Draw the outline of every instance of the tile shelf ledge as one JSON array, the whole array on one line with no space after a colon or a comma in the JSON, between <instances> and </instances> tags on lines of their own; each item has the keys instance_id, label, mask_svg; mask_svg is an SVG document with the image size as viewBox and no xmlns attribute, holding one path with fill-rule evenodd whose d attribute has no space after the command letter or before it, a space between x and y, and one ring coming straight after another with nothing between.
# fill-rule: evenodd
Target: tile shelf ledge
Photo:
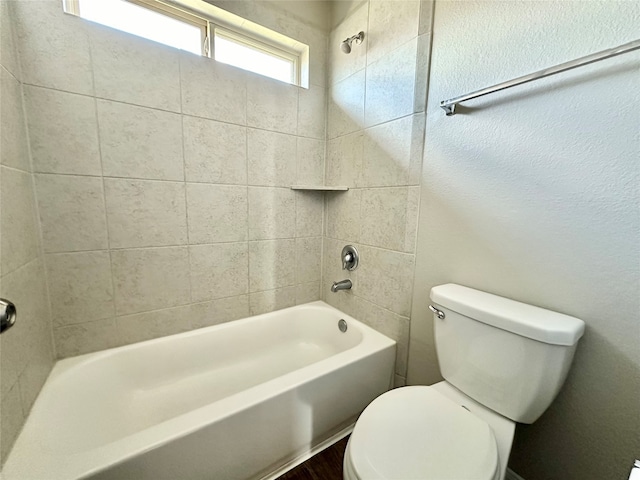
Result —
<instances>
[{"instance_id":1,"label":"tile shelf ledge","mask_svg":"<svg viewBox=\"0 0 640 480\"><path fill-rule=\"evenodd\" d=\"M331 192L344 191L348 191L350 187L344 186L323 186L317 185L319 186L313 185L293 185L290 187L292 190L311 191L326 191Z\"/></svg>"}]
</instances>

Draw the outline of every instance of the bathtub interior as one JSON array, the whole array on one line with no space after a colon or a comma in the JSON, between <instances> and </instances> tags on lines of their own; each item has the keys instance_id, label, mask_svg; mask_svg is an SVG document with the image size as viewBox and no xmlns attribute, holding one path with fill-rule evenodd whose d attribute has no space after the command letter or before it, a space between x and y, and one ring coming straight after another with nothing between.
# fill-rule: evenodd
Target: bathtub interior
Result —
<instances>
[{"instance_id":1,"label":"bathtub interior","mask_svg":"<svg viewBox=\"0 0 640 480\"><path fill-rule=\"evenodd\" d=\"M278 377L336 355L357 345L362 339L362 331L354 327L343 334L338 334L337 322L341 316L334 312L335 322L318 316L328 312L307 307L302 309L281 311L279 315L267 314L228 324L112 350L106 353L61 361L58 377L44 393L48 402L47 417L58 419L56 427L46 431L42 442L55 452L77 452L86 451L136 433ZM77 435L89 425L92 431L90 435ZM69 432L63 440L60 432Z\"/></svg>"},{"instance_id":2,"label":"bathtub interior","mask_svg":"<svg viewBox=\"0 0 640 480\"><path fill-rule=\"evenodd\" d=\"M235 410L246 409L280 391L303 384L308 378L332 375L331 369L337 370L377 351L395 349L395 342L322 302L313 303L212 327L60 361L48 379L14 448L21 451L22 463L28 462L28 455L43 455L61 465L69 458L86 470L96 459L123 458L130 455L130 449L148 450L167 442L168 436L177 438L197 429L207 420L217 418L220 422ZM339 331L337 324L342 317L351 325L345 334ZM368 374L363 370L358 375L365 379ZM391 362L389 377L394 368Z\"/></svg>"}]
</instances>

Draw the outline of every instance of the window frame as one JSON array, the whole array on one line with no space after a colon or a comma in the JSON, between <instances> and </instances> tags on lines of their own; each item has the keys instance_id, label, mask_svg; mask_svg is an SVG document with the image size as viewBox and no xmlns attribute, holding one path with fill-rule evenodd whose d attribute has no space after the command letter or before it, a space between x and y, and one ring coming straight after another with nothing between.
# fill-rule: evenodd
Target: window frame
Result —
<instances>
[{"instance_id":1,"label":"window frame","mask_svg":"<svg viewBox=\"0 0 640 480\"><path fill-rule=\"evenodd\" d=\"M158 0L123 0L128 2L175 19L199 28L201 32L201 56L208 57L215 61L215 37L218 35L229 40L270 56L276 57L292 63L292 78L291 85L307 88L303 83L307 83L303 78L303 66L305 62L305 54L308 58L308 52L300 51L295 48L290 48L276 41L271 41L258 34L252 34L251 30L228 25L208 13L201 12L193 13L190 8ZM65 12L81 18L80 0L63 0L63 8ZM282 81L260 73L247 70L277 81ZM293 42L299 43L291 38Z\"/></svg>"}]
</instances>

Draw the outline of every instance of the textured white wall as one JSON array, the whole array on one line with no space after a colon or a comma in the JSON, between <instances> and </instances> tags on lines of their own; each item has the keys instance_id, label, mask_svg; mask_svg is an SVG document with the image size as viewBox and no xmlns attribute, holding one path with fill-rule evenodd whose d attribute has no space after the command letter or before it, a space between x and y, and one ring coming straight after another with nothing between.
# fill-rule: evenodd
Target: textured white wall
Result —
<instances>
[{"instance_id":1,"label":"textured white wall","mask_svg":"<svg viewBox=\"0 0 640 480\"><path fill-rule=\"evenodd\" d=\"M469 102L455 117L444 117L438 101L639 38L640 2L437 2L435 17L412 322L408 383L432 383L439 379L433 343L431 316L426 309L429 289L438 283L455 282L583 318L588 324L565 388L547 413L533 426L518 426L510 467L527 479L603 479L626 478L632 460L640 453L640 240L639 83L640 51Z\"/></svg>"}]
</instances>

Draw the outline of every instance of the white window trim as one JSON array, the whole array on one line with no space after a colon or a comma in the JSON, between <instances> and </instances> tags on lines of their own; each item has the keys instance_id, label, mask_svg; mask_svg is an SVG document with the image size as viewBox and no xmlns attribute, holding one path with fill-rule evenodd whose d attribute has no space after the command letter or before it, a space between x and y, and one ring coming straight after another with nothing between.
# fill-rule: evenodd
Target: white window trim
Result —
<instances>
[{"instance_id":1,"label":"white window trim","mask_svg":"<svg viewBox=\"0 0 640 480\"><path fill-rule=\"evenodd\" d=\"M214 42L215 32L234 41L264 52L293 62L294 72L293 85L309 88L309 47L304 44L284 35L214 6L201 0L125 0L135 4L162 13L198 27L202 33L202 55L214 59ZM79 0L63 0L64 12L80 16Z\"/></svg>"}]
</instances>

